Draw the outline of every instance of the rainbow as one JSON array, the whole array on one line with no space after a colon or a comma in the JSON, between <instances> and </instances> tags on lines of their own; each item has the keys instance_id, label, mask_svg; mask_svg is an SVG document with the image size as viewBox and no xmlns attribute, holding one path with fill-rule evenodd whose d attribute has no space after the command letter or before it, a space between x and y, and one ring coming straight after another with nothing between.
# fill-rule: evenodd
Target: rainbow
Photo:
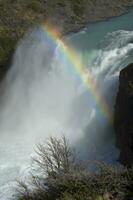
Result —
<instances>
[{"instance_id":1,"label":"rainbow","mask_svg":"<svg viewBox=\"0 0 133 200\"><path fill-rule=\"evenodd\" d=\"M42 28L44 32L45 32L52 43L59 45L61 52L68 60L71 64L72 67L73 65L74 70L78 75L83 83L93 96L97 104L102 115L104 115L111 124L113 123L113 116L112 112L109 107L109 106L101 94L100 95L99 89L96 82L88 68L86 69L81 60L79 56L76 51L72 48L70 44L68 44L62 40L60 33L55 29L48 24L44 24L46 25L42 25Z\"/></svg>"}]
</instances>

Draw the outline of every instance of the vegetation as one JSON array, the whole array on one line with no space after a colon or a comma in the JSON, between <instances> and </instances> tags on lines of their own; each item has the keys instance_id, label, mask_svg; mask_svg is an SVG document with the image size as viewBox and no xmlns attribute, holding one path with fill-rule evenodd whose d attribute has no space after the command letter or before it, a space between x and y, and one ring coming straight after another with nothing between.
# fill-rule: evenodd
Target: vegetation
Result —
<instances>
[{"instance_id":1,"label":"vegetation","mask_svg":"<svg viewBox=\"0 0 133 200\"><path fill-rule=\"evenodd\" d=\"M113 1L107 0L92 0L35 0L0 0L0 79L4 75L7 68L7 63L9 59L13 53L16 48L17 43L19 39L23 37L24 33L30 28L35 25L43 23L47 20L49 20L55 25L62 26L63 34L73 31L79 30L79 28L83 27L86 23L94 21L101 20L107 17L119 15L126 11L126 6L130 6L133 5L133 0L111 0Z\"/></svg>"},{"instance_id":2,"label":"vegetation","mask_svg":"<svg viewBox=\"0 0 133 200\"><path fill-rule=\"evenodd\" d=\"M65 138L58 140L54 138L51 138L46 145L39 144L36 153L37 151L37 156L34 160L34 169L31 178L29 186L22 182L19 182L18 188L17 199L20 200L111 200L109 199L118 200L130 200L133 196L133 169L120 169L109 167L102 163L94 163L98 165L98 171L94 173L89 173L88 166L84 164L82 165L77 158L74 151L69 147L68 143Z\"/></svg>"},{"instance_id":3,"label":"vegetation","mask_svg":"<svg viewBox=\"0 0 133 200\"><path fill-rule=\"evenodd\" d=\"M86 5L84 0L83 1L77 0L78 1L73 0L72 3L72 8L74 12L76 15L76 16L83 17L84 12L85 8L85 4Z\"/></svg>"},{"instance_id":4,"label":"vegetation","mask_svg":"<svg viewBox=\"0 0 133 200\"><path fill-rule=\"evenodd\" d=\"M34 25L41 22L42 18L45 18L45 7L43 3L45 1L41 0L33 0L29 1L23 0L0 0L0 76L1 78L2 74L4 75L6 69L5 69L8 61L10 57L13 53L16 48L17 43L20 38L22 38L24 34L28 28L33 26Z\"/></svg>"}]
</instances>

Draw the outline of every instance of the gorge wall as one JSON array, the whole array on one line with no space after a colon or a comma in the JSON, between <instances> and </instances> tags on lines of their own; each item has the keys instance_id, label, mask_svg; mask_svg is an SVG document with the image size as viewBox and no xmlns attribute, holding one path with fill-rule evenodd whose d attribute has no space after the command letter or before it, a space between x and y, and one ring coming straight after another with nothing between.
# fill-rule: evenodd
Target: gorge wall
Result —
<instances>
[{"instance_id":1,"label":"gorge wall","mask_svg":"<svg viewBox=\"0 0 133 200\"><path fill-rule=\"evenodd\" d=\"M116 138L117 146L120 150L120 153L119 160L123 165L130 166L133 164L133 63L131 64L130 64L120 72L119 83L119 89L117 95L115 107L114 122L116 133Z\"/></svg>"}]
</instances>

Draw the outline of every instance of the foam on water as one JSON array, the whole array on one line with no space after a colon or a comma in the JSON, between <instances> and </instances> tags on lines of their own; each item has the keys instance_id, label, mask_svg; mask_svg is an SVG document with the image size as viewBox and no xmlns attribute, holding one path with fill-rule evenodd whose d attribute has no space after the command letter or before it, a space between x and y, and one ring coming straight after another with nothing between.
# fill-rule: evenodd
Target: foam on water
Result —
<instances>
[{"instance_id":1,"label":"foam on water","mask_svg":"<svg viewBox=\"0 0 133 200\"><path fill-rule=\"evenodd\" d=\"M15 53L12 66L5 79L3 85L2 95L0 105L0 167L0 199L5 200L10 199L13 192L12 187L16 178L24 177L29 170L30 162L30 157L34 151L35 146L40 140L45 142L48 137L52 135L59 137L64 133L69 140L71 144L76 146L80 155L86 159L101 160L111 163L117 163L118 151L115 147L115 140L113 128L101 114L98 107L89 91L85 87L68 68L69 62L60 57L60 51L59 47L50 46L46 36L42 34L41 29L36 29L21 42ZM101 92L113 111L118 82L119 71L130 62L133 61L133 31L118 31L109 34L98 44L96 48L88 52L80 52L81 56L84 61L86 68L89 67L99 86Z\"/></svg>"}]
</instances>

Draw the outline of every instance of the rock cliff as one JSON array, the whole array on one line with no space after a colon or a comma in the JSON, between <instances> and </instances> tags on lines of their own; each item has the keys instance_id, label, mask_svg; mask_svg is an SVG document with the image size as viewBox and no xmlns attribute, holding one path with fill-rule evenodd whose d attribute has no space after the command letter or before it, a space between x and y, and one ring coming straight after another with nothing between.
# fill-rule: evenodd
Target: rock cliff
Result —
<instances>
[{"instance_id":1,"label":"rock cliff","mask_svg":"<svg viewBox=\"0 0 133 200\"><path fill-rule=\"evenodd\" d=\"M116 136L117 146L120 150L120 152L119 161L124 165L129 166L133 165L133 63L131 64L130 64L120 72L119 81L119 88L116 99L115 109L114 120L114 124L116 132Z\"/></svg>"}]
</instances>

